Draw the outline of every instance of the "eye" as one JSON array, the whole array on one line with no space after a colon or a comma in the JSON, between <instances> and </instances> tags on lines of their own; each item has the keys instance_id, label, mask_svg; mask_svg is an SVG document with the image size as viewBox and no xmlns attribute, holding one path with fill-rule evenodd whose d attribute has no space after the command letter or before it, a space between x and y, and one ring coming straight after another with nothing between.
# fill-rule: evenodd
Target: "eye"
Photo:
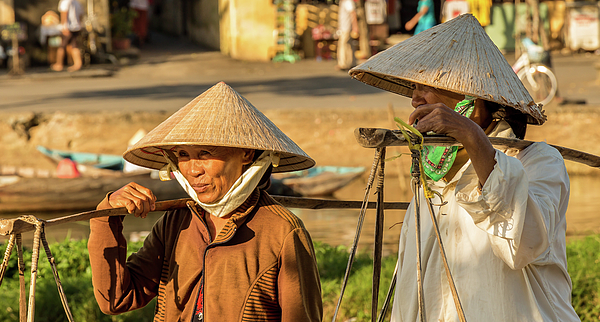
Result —
<instances>
[{"instance_id":1,"label":"eye","mask_svg":"<svg viewBox=\"0 0 600 322\"><path fill-rule=\"evenodd\" d=\"M198 151L198 156L200 157L207 156L211 155L210 151L206 150L202 150Z\"/></svg>"},{"instance_id":2,"label":"eye","mask_svg":"<svg viewBox=\"0 0 600 322\"><path fill-rule=\"evenodd\" d=\"M176 151L177 156L180 158L188 157L189 155L187 151L183 150L178 150L180 151Z\"/></svg>"}]
</instances>

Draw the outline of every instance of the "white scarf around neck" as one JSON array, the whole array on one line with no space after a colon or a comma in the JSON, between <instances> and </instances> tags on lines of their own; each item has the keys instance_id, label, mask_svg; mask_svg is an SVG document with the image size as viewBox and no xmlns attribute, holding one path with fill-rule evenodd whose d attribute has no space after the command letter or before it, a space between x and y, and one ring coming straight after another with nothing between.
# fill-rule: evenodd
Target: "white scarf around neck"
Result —
<instances>
[{"instance_id":1,"label":"white scarf around neck","mask_svg":"<svg viewBox=\"0 0 600 322\"><path fill-rule=\"evenodd\" d=\"M159 176L162 181L171 180L170 173L172 172L179 183L190 197L207 212L220 218L224 217L240 206L254 190L271 164L275 167L278 165L280 157L275 152L269 151L264 151L261 155L236 181L225 195L217 203L206 204L199 201L196 191L191 186L188 181L179 170L176 160L172 160L169 153L163 150L163 155L168 163L159 171Z\"/></svg>"}]
</instances>

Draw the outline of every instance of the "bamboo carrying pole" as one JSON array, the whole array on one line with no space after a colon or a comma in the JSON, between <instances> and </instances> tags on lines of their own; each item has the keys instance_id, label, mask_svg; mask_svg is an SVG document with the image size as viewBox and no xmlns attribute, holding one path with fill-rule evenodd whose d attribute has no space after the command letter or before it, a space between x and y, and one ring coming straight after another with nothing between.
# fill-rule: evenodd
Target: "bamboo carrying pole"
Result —
<instances>
[{"instance_id":1,"label":"bamboo carrying pole","mask_svg":"<svg viewBox=\"0 0 600 322\"><path fill-rule=\"evenodd\" d=\"M377 148L389 146L405 146L409 144L404 138L400 131L376 128L357 128L355 131L355 136L359 144L366 148ZM596 168L600 168L600 157L592 154L568 148L550 144L560 152L564 159L580 163ZM535 142L526 140L503 138L498 138L490 137L489 140L493 146L498 147L507 148L524 149ZM424 136L423 145L448 146L459 146L462 145L453 138L445 136Z\"/></svg>"},{"instance_id":2,"label":"bamboo carrying pole","mask_svg":"<svg viewBox=\"0 0 600 322\"><path fill-rule=\"evenodd\" d=\"M360 209L364 202L358 201L332 200L325 199L294 197L278 196L272 196L276 201L289 208L315 209ZM44 221L44 226L48 227L61 224L79 221L86 221L93 218L111 216L128 215L127 208L112 208L114 209L96 210L84 212L62 217L55 218ZM9 236L13 234L19 234L36 230L35 226L29 221L20 217L11 219L0 219L0 236ZM183 198L174 200L160 201L156 202L156 211L166 211L178 209L186 207L186 203L193 200L190 198ZM406 210L408 206L409 202L387 202L383 204L384 209ZM366 208L371 209L376 209L376 202L370 202L366 204Z\"/></svg>"},{"instance_id":3,"label":"bamboo carrying pole","mask_svg":"<svg viewBox=\"0 0 600 322\"><path fill-rule=\"evenodd\" d=\"M5 273L7 268L10 255L14 246L16 235L10 235L9 241L8 241L6 249L2 263L0 265L0 286L1 286L3 279Z\"/></svg>"},{"instance_id":4,"label":"bamboo carrying pole","mask_svg":"<svg viewBox=\"0 0 600 322\"><path fill-rule=\"evenodd\" d=\"M373 255L373 278L372 289L371 318L372 322L376 322L377 317L378 299L380 281L382 258L383 233L384 213L383 204L384 172L386 149L382 148L380 153L381 153L380 161L377 173L377 185L376 189L377 199L375 231L375 237Z\"/></svg>"},{"instance_id":5,"label":"bamboo carrying pole","mask_svg":"<svg viewBox=\"0 0 600 322\"><path fill-rule=\"evenodd\" d=\"M25 268L23 252L21 234L15 234L17 243L18 265L19 275L20 293L20 297L19 301L20 305L19 310L20 322L25 322L27 317L26 314L26 308L25 304L26 300L26 295L25 272Z\"/></svg>"},{"instance_id":6,"label":"bamboo carrying pole","mask_svg":"<svg viewBox=\"0 0 600 322\"><path fill-rule=\"evenodd\" d=\"M51 266L63 306L69 321L73 320L52 254L45 238L44 229L49 226L78 221L85 221L93 218L109 216L128 215L127 208L113 208L115 209L95 210L52 219L45 221L30 215L12 219L0 219L0 235L10 236L6 251L0 269L0 286L15 242L17 245L20 286L20 322L33 322L35 311L35 292L40 245L41 241ZM409 203L403 202L397 202L383 203L383 170L378 174L380 181L378 185L378 191L379 197L377 202L368 202L368 195L362 202L293 197L273 196L276 201L287 207L293 208L316 209L355 209L360 208L364 219L364 212L368 209L377 208L378 218L378 225L382 225L383 209L407 209ZM29 298L29 303L26 307L26 290L24 278L25 269L21 241L21 233L35 230L33 249ZM186 198L181 199L156 202L155 211L165 211L183 208L193 199ZM382 236L382 228L377 230L376 235ZM375 245L376 250L381 247L381 241ZM379 268L381 265L381 255L379 255ZM359 242L356 238L355 243ZM381 253L381 250L375 252Z\"/></svg>"},{"instance_id":7,"label":"bamboo carrying pole","mask_svg":"<svg viewBox=\"0 0 600 322\"><path fill-rule=\"evenodd\" d=\"M31 271L30 288L29 295L29 300L27 310L27 322L33 322L35 313L35 295L36 287L37 271L39 255L41 233L43 228L43 224L41 222L37 222L34 226L35 230L33 242L32 262Z\"/></svg>"},{"instance_id":8,"label":"bamboo carrying pole","mask_svg":"<svg viewBox=\"0 0 600 322\"><path fill-rule=\"evenodd\" d=\"M366 212L366 205L369 204L368 200L371 187L374 181L377 169L382 159L381 153L383 148L378 148L376 151L373 163L365 191L363 202L357 223L357 226L353 243L351 248L347 265L342 284L339 298L333 315L332 322L335 322L339 311L347 283L349 279L350 271L351 271L358 245Z\"/></svg>"},{"instance_id":9,"label":"bamboo carrying pole","mask_svg":"<svg viewBox=\"0 0 600 322\"><path fill-rule=\"evenodd\" d=\"M416 263L417 279L417 293L419 309L419 321L422 322L426 321L425 311L422 268L421 253L421 240L420 215L421 211L420 196L419 167L419 157L420 151L416 150L411 150L413 163L412 168L412 187L415 198L415 205L414 209L416 245L417 259Z\"/></svg>"}]
</instances>

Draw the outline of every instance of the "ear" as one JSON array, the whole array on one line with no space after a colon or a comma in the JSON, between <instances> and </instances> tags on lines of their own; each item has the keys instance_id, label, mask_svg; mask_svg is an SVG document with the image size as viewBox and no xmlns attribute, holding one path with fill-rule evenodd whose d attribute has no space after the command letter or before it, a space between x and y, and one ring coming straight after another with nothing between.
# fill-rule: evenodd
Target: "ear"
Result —
<instances>
[{"instance_id":1,"label":"ear","mask_svg":"<svg viewBox=\"0 0 600 322\"><path fill-rule=\"evenodd\" d=\"M242 159L242 163L245 165L252 163L253 157L254 159L255 150L253 149L242 149L243 151Z\"/></svg>"}]
</instances>

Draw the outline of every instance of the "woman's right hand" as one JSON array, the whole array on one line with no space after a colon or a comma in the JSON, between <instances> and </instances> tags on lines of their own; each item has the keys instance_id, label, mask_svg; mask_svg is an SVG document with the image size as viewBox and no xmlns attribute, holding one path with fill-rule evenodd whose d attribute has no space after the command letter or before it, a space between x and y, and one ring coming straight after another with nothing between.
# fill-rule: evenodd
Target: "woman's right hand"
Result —
<instances>
[{"instance_id":1,"label":"woman's right hand","mask_svg":"<svg viewBox=\"0 0 600 322\"><path fill-rule=\"evenodd\" d=\"M150 189L144 187L134 182L131 182L109 195L108 200L103 201L102 204L106 201L111 208L116 208L125 207L131 215L132 213L137 217L145 218L149 212L154 211L156 198Z\"/></svg>"}]
</instances>

